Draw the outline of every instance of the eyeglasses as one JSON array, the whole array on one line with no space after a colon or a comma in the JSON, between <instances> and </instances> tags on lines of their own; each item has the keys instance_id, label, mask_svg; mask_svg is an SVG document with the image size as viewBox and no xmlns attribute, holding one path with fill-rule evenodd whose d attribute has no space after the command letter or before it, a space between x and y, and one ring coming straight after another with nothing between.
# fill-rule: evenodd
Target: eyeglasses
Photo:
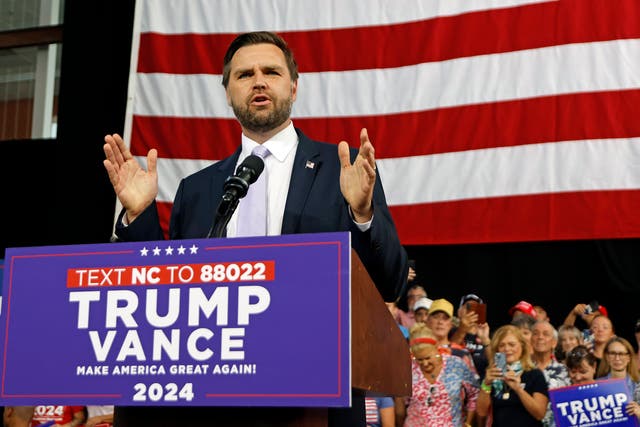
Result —
<instances>
[{"instance_id":1,"label":"eyeglasses","mask_svg":"<svg viewBox=\"0 0 640 427\"><path fill-rule=\"evenodd\" d=\"M628 352L609 352L607 351L606 353L607 355L612 357L613 358L617 358L615 357L622 358L630 355L629 354Z\"/></svg>"}]
</instances>

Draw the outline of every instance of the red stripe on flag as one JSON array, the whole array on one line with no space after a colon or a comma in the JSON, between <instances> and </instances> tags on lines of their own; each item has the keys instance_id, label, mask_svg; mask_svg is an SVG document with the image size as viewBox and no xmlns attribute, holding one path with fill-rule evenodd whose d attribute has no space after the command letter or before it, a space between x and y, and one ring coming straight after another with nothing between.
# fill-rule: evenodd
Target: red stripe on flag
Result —
<instances>
[{"instance_id":1,"label":"red stripe on flag","mask_svg":"<svg viewBox=\"0 0 640 427\"><path fill-rule=\"evenodd\" d=\"M169 227L170 216L173 203L165 202L160 202L156 202L159 217L160 219L160 224L164 234L165 239L169 239L168 231Z\"/></svg>"},{"instance_id":2,"label":"red stripe on flag","mask_svg":"<svg viewBox=\"0 0 640 427\"><path fill-rule=\"evenodd\" d=\"M640 90L621 91L585 93L447 108L437 110L381 116L320 118L308 119L294 118L294 124L314 139L338 143L344 139L356 148L359 144L359 130L366 126L375 147L377 158L393 158L557 141L635 137L640 136L640 124L633 106L640 105ZM159 148L159 157L216 160L228 157L240 144L240 127L234 119L213 119L134 116L131 145L134 155L145 155L150 148Z\"/></svg>"},{"instance_id":3,"label":"red stripe on flag","mask_svg":"<svg viewBox=\"0 0 640 427\"><path fill-rule=\"evenodd\" d=\"M546 194L457 201L404 206L392 206L391 210L402 245L486 243L490 242L533 241L611 238L627 238L640 236L640 216L636 215L640 208L640 190L620 190ZM171 203L159 201L158 209L163 227L168 225Z\"/></svg>"},{"instance_id":4,"label":"red stripe on flag","mask_svg":"<svg viewBox=\"0 0 640 427\"><path fill-rule=\"evenodd\" d=\"M177 118L173 117L149 116L134 116L132 125L131 150L134 155L145 156L150 148L157 148L159 157L168 158L218 160L229 156L237 149L240 143L241 128L236 119Z\"/></svg>"},{"instance_id":5,"label":"red stripe on flag","mask_svg":"<svg viewBox=\"0 0 640 427\"><path fill-rule=\"evenodd\" d=\"M637 237L640 233L640 190L619 190L544 194L471 200L390 207L403 245L443 244L459 244L489 242L560 240Z\"/></svg>"},{"instance_id":6,"label":"red stripe on flag","mask_svg":"<svg viewBox=\"0 0 640 427\"><path fill-rule=\"evenodd\" d=\"M496 9L407 23L340 29L281 32L295 53L301 72L315 72L400 67L420 63L446 60L456 58L545 47L562 44L590 42L640 37L640 3L636 0L619 0L613 3L609 0L563 0L501 9ZM138 72L145 73L157 72L179 74L221 74L224 53L235 34L174 34L142 33L140 39Z\"/></svg>"}]
</instances>

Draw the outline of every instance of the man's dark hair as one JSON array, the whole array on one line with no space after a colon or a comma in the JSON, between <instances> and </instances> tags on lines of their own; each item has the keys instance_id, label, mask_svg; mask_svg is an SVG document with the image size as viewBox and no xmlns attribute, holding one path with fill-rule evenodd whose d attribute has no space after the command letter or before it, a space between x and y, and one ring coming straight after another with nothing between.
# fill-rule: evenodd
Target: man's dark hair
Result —
<instances>
[{"instance_id":1,"label":"man's dark hair","mask_svg":"<svg viewBox=\"0 0 640 427\"><path fill-rule=\"evenodd\" d=\"M223 75L222 84L226 89L228 85L230 76L230 63L237 50L245 46L260 44L272 44L276 46L283 52L292 81L297 81L298 77L298 68L293 53L285 41L276 33L264 31L253 32L245 33L238 36L232 41L227 50L224 57L223 70Z\"/></svg>"}]
</instances>

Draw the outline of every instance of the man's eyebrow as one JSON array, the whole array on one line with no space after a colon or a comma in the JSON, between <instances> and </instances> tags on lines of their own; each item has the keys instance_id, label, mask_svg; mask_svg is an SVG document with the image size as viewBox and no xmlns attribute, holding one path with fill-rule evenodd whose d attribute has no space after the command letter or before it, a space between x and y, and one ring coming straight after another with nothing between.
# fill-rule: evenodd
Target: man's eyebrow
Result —
<instances>
[{"instance_id":1,"label":"man's eyebrow","mask_svg":"<svg viewBox=\"0 0 640 427\"><path fill-rule=\"evenodd\" d=\"M247 72L252 72L252 68L239 68L235 70L234 70L232 74L234 75L238 75Z\"/></svg>"},{"instance_id":2,"label":"man's eyebrow","mask_svg":"<svg viewBox=\"0 0 640 427\"><path fill-rule=\"evenodd\" d=\"M275 64L270 64L268 65L261 65L259 68L263 71L280 71L285 69L285 67L281 65ZM253 72L254 67L246 67L244 68L240 68L236 69L233 73L235 75L241 74L247 72Z\"/></svg>"}]
</instances>

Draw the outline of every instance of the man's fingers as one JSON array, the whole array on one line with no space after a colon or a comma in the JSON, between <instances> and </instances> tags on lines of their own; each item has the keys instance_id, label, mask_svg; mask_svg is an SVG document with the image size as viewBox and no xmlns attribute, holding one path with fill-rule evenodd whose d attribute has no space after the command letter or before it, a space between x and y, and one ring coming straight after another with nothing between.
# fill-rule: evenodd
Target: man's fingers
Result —
<instances>
[{"instance_id":1,"label":"man's fingers","mask_svg":"<svg viewBox=\"0 0 640 427\"><path fill-rule=\"evenodd\" d=\"M361 163L361 165L365 171L368 177L372 179L375 179L376 172L374 168L375 166L376 165L372 165L369 161L365 161Z\"/></svg>"},{"instance_id":2,"label":"man's fingers","mask_svg":"<svg viewBox=\"0 0 640 427\"><path fill-rule=\"evenodd\" d=\"M106 137L105 138L105 143L103 146L103 152L104 150L106 160L112 163L115 162L114 154L113 150Z\"/></svg>"},{"instance_id":3,"label":"man's fingers","mask_svg":"<svg viewBox=\"0 0 640 427\"><path fill-rule=\"evenodd\" d=\"M340 163L342 168L346 168L350 166L351 166L349 147L348 143L345 141L341 141L338 146L338 152Z\"/></svg>"},{"instance_id":4,"label":"man's fingers","mask_svg":"<svg viewBox=\"0 0 640 427\"><path fill-rule=\"evenodd\" d=\"M354 166L362 167L368 177L375 178L375 164L374 149L369 139L366 128L362 128L360 135L360 140L361 144L359 150ZM351 166L350 152L348 143L345 141L341 141L338 146L338 149L341 167L344 168Z\"/></svg>"},{"instance_id":5,"label":"man's fingers","mask_svg":"<svg viewBox=\"0 0 640 427\"><path fill-rule=\"evenodd\" d=\"M117 172L113 163L108 160L104 159L103 164L107 172L109 179L111 183L114 187L115 188L118 182L119 177Z\"/></svg>"},{"instance_id":6,"label":"man's fingers","mask_svg":"<svg viewBox=\"0 0 640 427\"><path fill-rule=\"evenodd\" d=\"M367 142L370 142L368 135L368 132L366 128L362 128L360 133L360 137L361 147Z\"/></svg>"},{"instance_id":7,"label":"man's fingers","mask_svg":"<svg viewBox=\"0 0 640 427\"><path fill-rule=\"evenodd\" d=\"M375 150L369 138L367 129L362 127L360 135L360 141L361 143L359 151L359 155L362 156L365 161L375 170Z\"/></svg>"},{"instance_id":8,"label":"man's fingers","mask_svg":"<svg viewBox=\"0 0 640 427\"><path fill-rule=\"evenodd\" d=\"M124 143L120 137L116 134L110 135L105 136L105 143L110 146L112 155L109 159L115 164L121 167L126 161L121 147L123 147Z\"/></svg>"},{"instance_id":9,"label":"man's fingers","mask_svg":"<svg viewBox=\"0 0 640 427\"><path fill-rule=\"evenodd\" d=\"M149 173L155 174L157 169L157 150L155 149L150 149L147 155L147 169Z\"/></svg>"},{"instance_id":10,"label":"man's fingers","mask_svg":"<svg viewBox=\"0 0 640 427\"><path fill-rule=\"evenodd\" d=\"M113 134L114 138L118 146L118 148L122 155L125 161L133 158L132 154L126 146L124 141L120 135L118 134Z\"/></svg>"}]
</instances>

